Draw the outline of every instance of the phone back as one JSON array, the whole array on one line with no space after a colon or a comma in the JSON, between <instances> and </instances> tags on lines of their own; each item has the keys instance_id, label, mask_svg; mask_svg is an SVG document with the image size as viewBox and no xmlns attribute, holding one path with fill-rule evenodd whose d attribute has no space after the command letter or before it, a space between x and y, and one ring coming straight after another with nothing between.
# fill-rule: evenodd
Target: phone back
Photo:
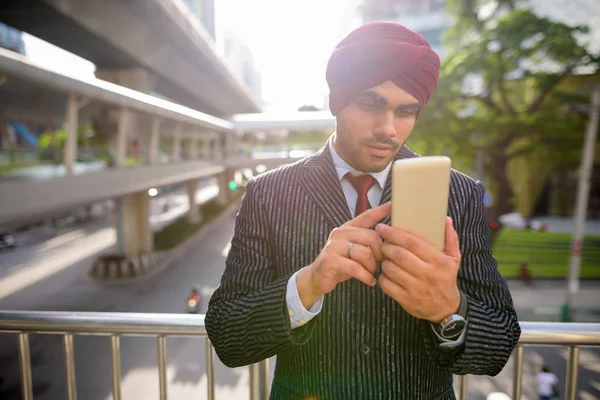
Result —
<instances>
[{"instance_id":1,"label":"phone back","mask_svg":"<svg viewBox=\"0 0 600 400\"><path fill-rule=\"evenodd\" d=\"M445 221L447 214L450 178L451 161L448 157L436 156L405 159L394 162L392 169L392 226L406 230L425 240L441 251L444 247Z\"/></svg>"}]
</instances>

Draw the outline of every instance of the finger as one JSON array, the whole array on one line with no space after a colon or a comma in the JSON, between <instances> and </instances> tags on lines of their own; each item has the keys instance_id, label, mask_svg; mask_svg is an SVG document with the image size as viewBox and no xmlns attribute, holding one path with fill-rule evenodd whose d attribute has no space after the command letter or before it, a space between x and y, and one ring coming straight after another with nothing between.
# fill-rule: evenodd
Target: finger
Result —
<instances>
[{"instance_id":1,"label":"finger","mask_svg":"<svg viewBox=\"0 0 600 400\"><path fill-rule=\"evenodd\" d=\"M376 273L377 266L376 264L377 262L370 247L364 246L360 244L356 244L351 248L350 255L350 259L358 262L368 271L372 274Z\"/></svg>"},{"instance_id":2,"label":"finger","mask_svg":"<svg viewBox=\"0 0 600 400\"><path fill-rule=\"evenodd\" d=\"M340 240L362 245L370 248L376 260L382 260L382 254L380 249L381 239L379 235L373 230L349 226L343 226L333 231L330 237L334 240Z\"/></svg>"},{"instance_id":3,"label":"finger","mask_svg":"<svg viewBox=\"0 0 600 400\"><path fill-rule=\"evenodd\" d=\"M362 228L369 229L378 222L389 215L390 215L391 211L391 201L384 204L374 208L368 210L362 213L358 216L341 226L352 226Z\"/></svg>"},{"instance_id":4,"label":"finger","mask_svg":"<svg viewBox=\"0 0 600 400\"><path fill-rule=\"evenodd\" d=\"M434 260L437 254L441 254L441 252L424 240L404 230L383 224L378 224L375 229L378 234L389 243L399 246L407 250L425 262L430 262Z\"/></svg>"},{"instance_id":5,"label":"finger","mask_svg":"<svg viewBox=\"0 0 600 400\"><path fill-rule=\"evenodd\" d=\"M421 277L428 267L422 260L408 250L396 245L388 243L382 243L381 250L386 259L391 261L398 268L402 269L415 278Z\"/></svg>"},{"instance_id":6,"label":"finger","mask_svg":"<svg viewBox=\"0 0 600 400\"><path fill-rule=\"evenodd\" d=\"M402 287L408 291L409 288L413 287L419 283L416 278L404 269L395 264L389 260L384 260L382 263L382 274L387 278L391 280L398 285Z\"/></svg>"},{"instance_id":7,"label":"finger","mask_svg":"<svg viewBox=\"0 0 600 400\"><path fill-rule=\"evenodd\" d=\"M345 257L341 259L340 264L339 264L342 272L360 281L369 286L374 286L377 282L373 275L367 270L358 262Z\"/></svg>"},{"instance_id":8,"label":"finger","mask_svg":"<svg viewBox=\"0 0 600 400\"><path fill-rule=\"evenodd\" d=\"M461 256L460 249L458 234L457 233L453 226L453 222L451 218L447 217L446 219L445 236L444 253L449 256L456 260L459 260Z\"/></svg>"},{"instance_id":9,"label":"finger","mask_svg":"<svg viewBox=\"0 0 600 400\"><path fill-rule=\"evenodd\" d=\"M385 294L389 296L402 305L405 304L408 298L408 293L403 287L399 285L383 274L381 274L378 278L377 282L379 287Z\"/></svg>"}]
</instances>

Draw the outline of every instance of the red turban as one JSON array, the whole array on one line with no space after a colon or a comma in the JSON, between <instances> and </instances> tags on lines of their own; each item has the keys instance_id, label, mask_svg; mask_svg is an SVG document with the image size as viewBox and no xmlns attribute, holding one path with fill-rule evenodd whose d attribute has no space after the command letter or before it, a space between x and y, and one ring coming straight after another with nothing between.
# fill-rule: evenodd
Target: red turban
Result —
<instances>
[{"instance_id":1,"label":"red turban","mask_svg":"<svg viewBox=\"0 0 600 400\"><path fill-rule=\"evenodd\" d=\"M437 84L439 75L440 61L438 56L423 37L401 25L393 23L375 22L363 26L353 31L337 45L328 62L326 76L330 91L329 106L332 114L336 115L357 96L369 89L387 81L391 81L418 100L421 105L427 103Z\"/></svg>"}]
</instances>

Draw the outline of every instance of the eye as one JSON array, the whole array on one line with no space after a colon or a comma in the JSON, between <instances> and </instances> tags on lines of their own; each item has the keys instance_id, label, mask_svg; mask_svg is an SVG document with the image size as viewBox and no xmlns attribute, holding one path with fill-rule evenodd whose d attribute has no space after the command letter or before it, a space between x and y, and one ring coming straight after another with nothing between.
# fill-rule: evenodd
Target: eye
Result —
<instances>
[{"instance_id":1,"label":"eye","mask_svg":"<svg viewBox=\"0 0 600 400\"><path fill-rule=\"evenodd\" d=\"M409 117L415 116L418 110L414 108L410 108L412 109L404 109L396 110L395 115L398 117L404 118Z\"/></svg>"},{"instance_id":2,"label":"eye","mask_svg":"<svg viewBox=\"0 0 600 400\"><path fill-rule=\"evenodd\" d=\"M361 108L365 110L373 110L377 108L375 104L371 102L363 102L359 103Z\"/></svg>"}]
</instances>

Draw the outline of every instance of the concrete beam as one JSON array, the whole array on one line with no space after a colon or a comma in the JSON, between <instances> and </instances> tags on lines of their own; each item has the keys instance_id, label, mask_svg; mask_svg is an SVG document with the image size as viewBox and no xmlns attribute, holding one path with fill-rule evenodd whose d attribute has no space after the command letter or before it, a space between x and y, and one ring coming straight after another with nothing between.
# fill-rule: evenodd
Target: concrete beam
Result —
<instances>
[{"instance_id":1,"label":"concrete beam","mask_svg":"<svg viewBox=\"0 0 600 400\"><path fill-rule=\"evenodd\" d=\"M204 161L191 161L174 164L162 164L120 169L109 169L104 172L99 172L45 180L19 180L0 183L0 226L18 221L35 219L41 216L64 211L76 206L92 203L142 191L146 191L150 188L216 175L224 170L224 166Z\"/></svg>"},{"instance_id":2,"label":"concrete beam","mask_svg":"<svg viewBox=\"0 0 600 400\"><path fill-rule=\"evenodd\" d=\"M235 131L242 132L278 130L334 130L336 125L336 119L330 112L316 111L308 111L306 112L276 113L235 114L229 119L233 123Z\"/></svg>"},{"instance_id":3,"label":"concrete beam","mask_svg":"<svg viewBox=\"0 0 600 400\"><path fill-rule=\"evenodd\" d=\"M157 87L160 93L190 107L208 112L215 115L230 115L237 112L260 112L260 106L247 89L216 54L215 44L195 16L187 13L183 2L176 0L125 1L119 0L29 0L23 5L18 1L3 4L0 20L89 60L101 68L146 68L157 73L160 78Z\"/></svg>"},{"instance_id":4,"label":"concrete beam","mask_svg":"<svg viewBox=\"0 0 600 400\"><path fill-rule=\"evenodd\" d=\"M234 127L230 122L180 105L105 81L97 79L85 79L68 76L64 74L43 68L31 63L27 58L19 54L0 48L0 70L11 76L19 77L62 92L71 92L93 100L98 100L115 106L126 107L139 112L218 131L229 131Z\"/></svg>"}]
</instances>

